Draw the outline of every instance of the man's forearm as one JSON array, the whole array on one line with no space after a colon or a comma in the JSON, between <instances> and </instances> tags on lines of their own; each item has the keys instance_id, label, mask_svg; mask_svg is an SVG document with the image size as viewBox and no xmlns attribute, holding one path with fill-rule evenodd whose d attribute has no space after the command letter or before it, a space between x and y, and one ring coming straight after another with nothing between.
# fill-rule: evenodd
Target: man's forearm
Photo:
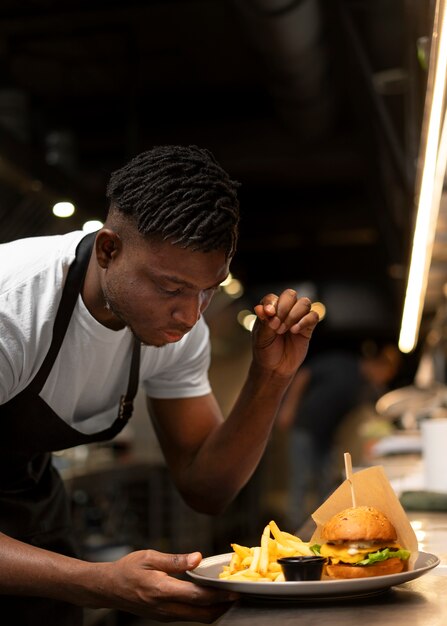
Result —
<instances>
[{"instance_id":1,"label":"man's forearm","mask_svg":"<svg viewBox=\"0 0 447 626\"><path fill-rule=\"evenodd\" d=\"M105 569L108 564L94 564L58 554L20 542L0 533L0 594L7 595L40 596L64 601L79 605L93 607L102 605L95 598L101 595L105 580Z\"/></svg>"},{"instance_id":2,"label":"man's forearm","mask_svg":"<svg viewBox=\"0 0 447 626\"><path fill-rule=\"evenodd\" d=\"M290 378L279 377L272 373L252 365L235 405L224 422L210 434L184 475L186 485L192 486L194 494L190 487L185 495L192 507L211 513L220 512L235 496L253 474L265 450L279 405L290 382Z\"/></svg>"}]
</instances>

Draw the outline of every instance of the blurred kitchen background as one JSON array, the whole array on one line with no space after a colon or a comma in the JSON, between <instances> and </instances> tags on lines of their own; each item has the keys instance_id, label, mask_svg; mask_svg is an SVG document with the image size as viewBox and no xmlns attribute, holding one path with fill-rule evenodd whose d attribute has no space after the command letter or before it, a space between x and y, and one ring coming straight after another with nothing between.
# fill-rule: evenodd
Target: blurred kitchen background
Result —
<instances>
[{"instance_id":1,"label":"blurred kitchen background","mask_svg":"<svg viewBox=\"0 0 447 626\"><path fill-rule=\"evenodd\" d=\"M209 148L235 180L239 180L242 215L240 246L232 266L232 279L217 295L206 315L212 332L213 364L210 375L219 401L226 413L235 399L249 363L253 306L264 293L290 286L324 305L324 317L313 339L312 354L339 347L359 352L399 340L422 172L421 154L427 138L426 96L433 94L433 29L438 23L439 4L431 0L68 0L2 0L0 14L0 240L67 232L106 216L105 185L111 172L137 153L160 143L197 144ZM167 551L202 550L206 554L227 551L230 541L256 541L269 517L283 520L288 476L284 436L274 433L261 467L225 515L216 520L189 511L171 485L141 397L129 430L109 446L75 449L54 458L66 477L80 538L88 558L112 558L129 549L150 545ZM356 465L375 461L371 446L385 435L417 433L419 416L444 405L445 362L444 345L447 266L447 201L441 189L431 260L415 346L402 355L403 365L393 384L397 395L385 397L379 414L374 406L367 407L366 417L342 436L341 449L352 449ZM70 217L55 217L52 207L59 202L71 202L76 209ZM409 445L409 457L418 452L417 443Z\"/></svg>"}]
</instances>

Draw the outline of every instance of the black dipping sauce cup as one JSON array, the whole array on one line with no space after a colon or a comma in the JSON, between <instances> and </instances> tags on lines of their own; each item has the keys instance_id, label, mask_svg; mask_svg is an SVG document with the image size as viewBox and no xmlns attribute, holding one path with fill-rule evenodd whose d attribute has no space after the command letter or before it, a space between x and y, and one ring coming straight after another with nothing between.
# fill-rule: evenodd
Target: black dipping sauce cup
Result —
<instances>
[{"instance_id":1,"label":"black dipping sauce cup","mask_svg":"<svg viewBox=\"0 0 447 626\"><path fill-rule=\"evenodd\" d=\"M277 562L281 565L284 575L286 581L300 581L319 580L321 579L323 566L326 561L326 557L316 556L294 556L288 557L279 558Z\"/></svg>"}]
</instances>

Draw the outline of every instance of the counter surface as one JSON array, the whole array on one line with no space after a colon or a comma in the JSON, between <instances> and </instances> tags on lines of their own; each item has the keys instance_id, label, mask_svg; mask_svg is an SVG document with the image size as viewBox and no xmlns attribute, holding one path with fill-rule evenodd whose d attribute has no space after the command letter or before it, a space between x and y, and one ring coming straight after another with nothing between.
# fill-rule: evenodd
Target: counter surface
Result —
<instances>
[{"instance_id":1,"label":"counter surface","mask_svg":"<svg viewBox=\"0 0 447 626\"><path fill-rule=\"evenodd\" d=\"M445 626L447 622L447 576L430 573L413 581L394 587L382 594L354 600L340 600L308 603L300 602L260 602L243 599L233 606L218 622L219 626L269 626L280 623L284 626L290 624L308 626L352 626L378 624L382 626Z\"/></svg>"}]
</instances>

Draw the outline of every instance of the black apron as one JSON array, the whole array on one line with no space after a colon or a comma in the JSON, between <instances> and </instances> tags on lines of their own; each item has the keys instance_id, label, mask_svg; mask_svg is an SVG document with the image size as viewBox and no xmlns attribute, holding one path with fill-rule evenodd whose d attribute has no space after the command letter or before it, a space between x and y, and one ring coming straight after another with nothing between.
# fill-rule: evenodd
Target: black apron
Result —
<instances>
[{"instance_id":1,"label":"black apron","mask_svg":"<svg viewBox=\"0 0 447 626\"><path fill-rule=\"evenodd\" d=\"M69 556L78 556L71 530L69 505L62 480L52 463L51 452L89 443L110 440L122 430L131 416L139 378L140 341L134 341L127 393L122 396L118 416L109 428L91 435L86 435L75 430L58 417L39 395L51 370L60 348L82 287L95 237L94 232L82 238L76 250L76 257L69 270L54 325L52 343L40 369L28 387L8 402L0 406L0 531L18 540ZM7 609L13 623L18 626L78 626L82 624L83 609L74 605L45 598L0 595L0 606L4 616Z\"/></svg>"}]
</instances>

